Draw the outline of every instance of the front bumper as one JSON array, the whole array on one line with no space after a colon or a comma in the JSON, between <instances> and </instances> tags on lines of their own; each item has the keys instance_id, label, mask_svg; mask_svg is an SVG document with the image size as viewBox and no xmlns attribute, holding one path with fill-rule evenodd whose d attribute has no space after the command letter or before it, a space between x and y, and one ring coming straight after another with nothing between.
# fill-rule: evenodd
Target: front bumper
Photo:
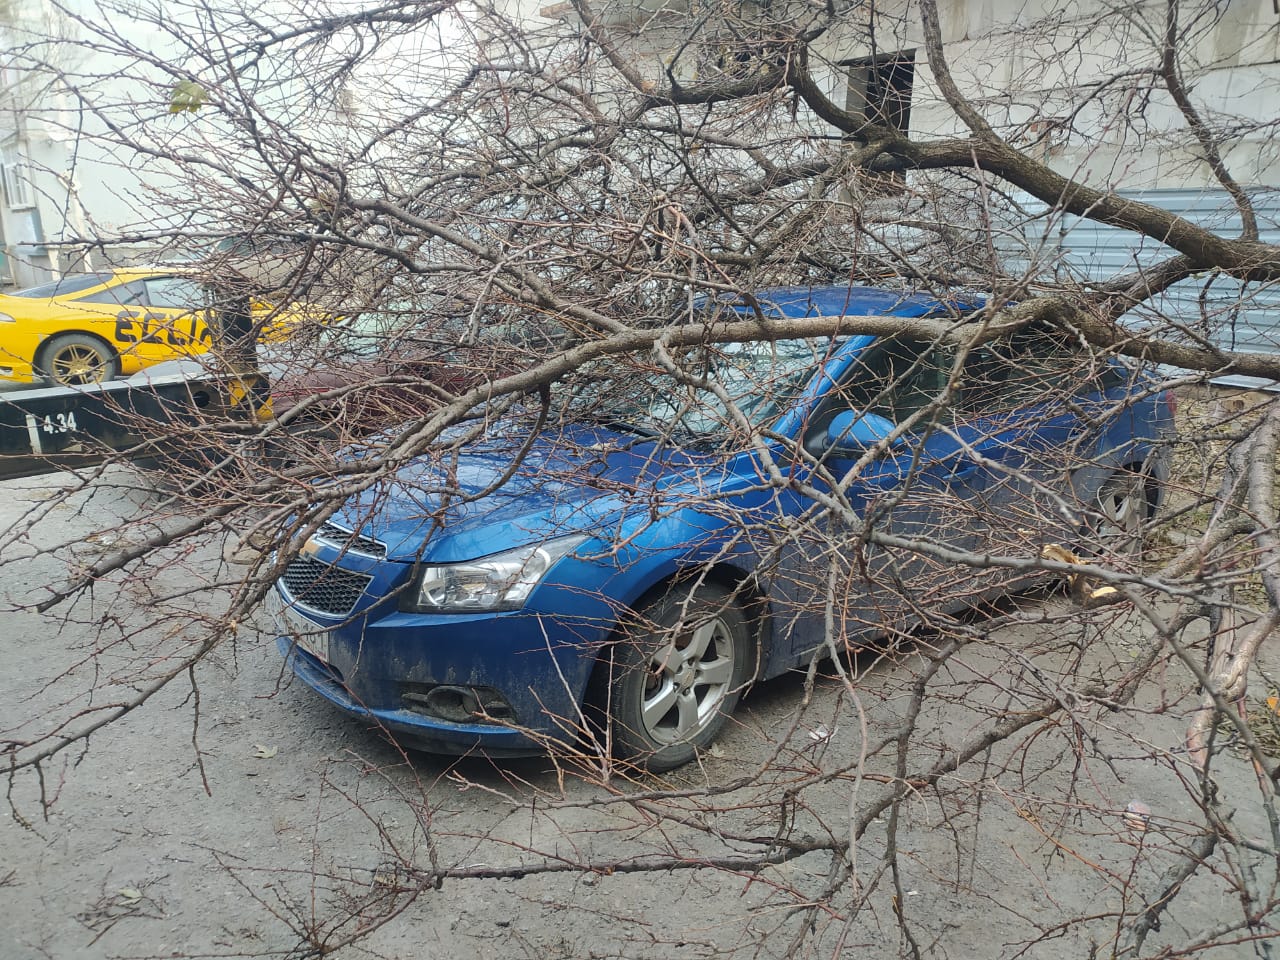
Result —
<instances>
[{"instance_id":1,"label":"front bumper","mask_svg":"<svg viewBox=\"0 0 1280 960\"><path fill-rule=\"evenodd\" d=\"M29 383L35 382L37 378L32 363L28 360L23 360L8 354L0 354L0 381L8 382Z\"/></svg>"},{"instance_id":2,"label":"front bumper","mask_svg":"<svg viewBox=\"0 0 1280 960\"><path fill-rule=\"evenodd\" d=\"M545 740L530 737L520 730L484 724L456 724L424 717L410 710L370 708L359 701L331 667L300 647L291 637L277 637L277 646L293 673L311 689L348 714L369 724L408 746L434 753L461 755L475 752L494 757L514 757L535 755L546 751Z\"/></svg>"},{"instance_id":3,"label":"front bumper","mask_svg":"<svg viewBox=\"0 0 1280 960\"><path fill-rule=\"evenodd\" d=\"M286 593L273 595L278 627L277 645L296 677L347 714L372 724L412 747L452 755L476 752L497 757L539 754L553 744L574 742L584 729L581 704L598 648L612 628L612 619L591 620L535 609L472 615L422 615L396 611L394 600L377 602L339 622L302 608ZM459 708L459 703L482 704L481 709Z\"/></svg>"}]
</instances>

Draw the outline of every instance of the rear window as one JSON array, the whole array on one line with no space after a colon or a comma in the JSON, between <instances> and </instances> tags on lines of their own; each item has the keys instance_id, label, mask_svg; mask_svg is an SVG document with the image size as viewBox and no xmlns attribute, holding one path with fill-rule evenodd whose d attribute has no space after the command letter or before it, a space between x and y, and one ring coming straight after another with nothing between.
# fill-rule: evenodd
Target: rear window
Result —
<instances>
[{"instance_id":1,"label":"rear window","mask_svg":"<svg viewBox=\"0 0 1280 960\"><path fill-rule=\"evenodd\" d=\"M72 294L101 285L110 281L113 275L108 272L63 277L53 282L12 292L8 296L36 299L45 299Z\"/></svg>"},{"instance_id":2,"label":"rear window","mask_svg":"<svg viewBox=\"0 0 1280 960\"><path fill-rule=\"evenodd\" d=\"M140 280L127 284L118 284L99 292L76 298L76 302L85 303L91 303L112 304L124 306L146 304L145 296L146 290L144 282Z\"/></svg>"}]
</instances>

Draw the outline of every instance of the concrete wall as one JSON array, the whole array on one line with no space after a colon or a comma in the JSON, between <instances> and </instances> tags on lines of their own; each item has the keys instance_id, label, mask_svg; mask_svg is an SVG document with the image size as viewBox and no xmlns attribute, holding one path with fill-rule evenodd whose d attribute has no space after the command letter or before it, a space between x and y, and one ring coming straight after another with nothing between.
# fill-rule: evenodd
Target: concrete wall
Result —
<instances>
[{"instance_id":1,"label":"concrete wall","mask_svg":"<svg viewBox=\"0 0 1280 960\"><path fill-rule=\"evenodd\" d=\"M1166 6L1163 2L1119 5L1086 2L1071 4L1014 0L942 0L940 14L946 57L958 87L999 131L1031 150L1060 172L1101 187L1125 189L1193 189L1213 182L1185 121L1156 77L1134 74L1159 67ZM1194 12L1184 3L1181 71L1198 112L1221 121L1231 117L1243 134L1226 149L1227 164L1244 183L1280 185L1280 159L1272 129L1280 94L1280 21L1268 0L1235 0L1228 4L1203 4ZM912 3L877 4L876 45L881 51L915 48L919 51L910 130L915 137L952 136L966 132L940 94L925 61L923 41ZM866 23L854 23L822 42L821 53L836 89L840 62L870 53L871 45Z\"/></svg>"},{"instance_id":2,"label":"concrete wall","mask_svg":"<svg viewBox=\"0 0 1280 960\"><path fill-rule=\"evenodd\" d=\"M75 22L46 0L16 0L6 32L10 49L17 51L0 76L0 144L15 145L25 160L31 204L18 210L0 202L0 218L9 277L18 287L37 283L56 273L100 265L104 257L63 251L57 244L95 232L111 235L137 223L147 188L132 155L106 146L97 136L101 131L66 84L52 81L47 72L34 70L31 61L40 57L71 78L98 75L98 85L83 90L88 97L139 95L124 79L113 84L109 64L96 65L70 42L81 32Z\"/></svg>"}]
</instances>

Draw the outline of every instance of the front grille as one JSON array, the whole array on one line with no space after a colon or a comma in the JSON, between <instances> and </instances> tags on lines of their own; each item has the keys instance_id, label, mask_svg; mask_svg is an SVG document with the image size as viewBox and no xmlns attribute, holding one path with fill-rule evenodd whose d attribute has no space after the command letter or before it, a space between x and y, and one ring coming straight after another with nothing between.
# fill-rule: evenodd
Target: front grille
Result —
<instances>
[{"instance_id":1,"label":"front grille","mask_svg":"<svg viewBox=\"0 0 1280 960\"><path fill-rule=\"evenodd\" d=\"M298 557L286 568L282 581L291 598L299 604L326 615L338 617L345 616L351 612L371 581L371 576L346 570L308 557Z\"/></svg>"},{"instance_id":2,"label":"front grille","mask_svg":"<svg viewBox=\"0 0 1280 960\"><path fill-rule=\"evenodd\" d=\"M379 559L386 557L386 545L372 538L356 534L333 523L324 523L313 539L320 540L341 550Z\"/></svg>"}]
</instances>

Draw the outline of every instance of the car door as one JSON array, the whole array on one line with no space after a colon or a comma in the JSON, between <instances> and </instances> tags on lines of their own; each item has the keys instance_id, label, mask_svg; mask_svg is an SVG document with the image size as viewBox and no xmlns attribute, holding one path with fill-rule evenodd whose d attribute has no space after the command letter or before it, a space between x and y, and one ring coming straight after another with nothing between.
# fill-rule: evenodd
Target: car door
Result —
<instances>
[{"instance_id":1,"label":"car door","mask_svg":"<svg viewBox=\"0 0 1280 960\"><path fill-rule=\"evenodd\" d=\"M1065 333L1033 327L976 348L966 363L959 403L962 415L990 460L984 467L991 519L988 549L996 555L1012 558L1037 557L1043 545L1071 537L1079 508L1072 500L1070 477L1088 458L1092 432L1084 421L1100 411L1099 392L1109 367L1075 346ZM992 571L992 580L1016 578L1018 570Z\"/></svg>"},{"instance_id":2,"label":"car door","mask_svg":"<svg viewBox=\"0 0 1280 960\"><path fill-rule=\"evenodd\" d=\"M89 329L113 343L117 352L123 354L129 353L137 343L139 324L145 312L145 286L142 279L115 283L103 289L75 298L74 305L82 326L90 316L95 319Z\"/></svg>"},{"instance_id":3,"label":"car door","mask_svg":"<svg viewBox=\"0 0 1280 960\"><path fill-rule=\"evenodd\" d=\"M851 523L838 512L814 512L779 557L776 594L786 649L799 662L826 638L828 613L837 641L850 641L915 623L939 610L954 610L978 590L979 569L956 558L976 552L989 537L993 471L983 462L1003 454L952 406L940 404L954 358L953 350L931 342L902 337L879 339L844 372L814 409L800 441L813 466L807 477L818 487L845 498L858 520ZM869 449L857 443L833 442L829 432L839 413L872 414L908 430L894 445L863 464Z\"/></svg>"},{"instance_id":4,"label":"car door","mask_svg":"<svg viewBox=\"0 0 1280 960\"><path fill-rule=\"evenodd\" d=\"M113 343L120 354L148 363L170 358L176 353L201 352L209 346L210 333L205 320L199 284L185 277L160 275L135 279L80 298L76 302L85 309L103 314L101 333Z\"/></svg>"},{"instance_id":5,"label":"car door","mask_svg":"<svg viewBox=\"0 0 1280 960\"><path fill-rule=\"evenodd\" d=\"M208 348L212 337L205 318L205 294L200 285L191 278L180 276L155 276L144 279L143 311L138 323L136 349L139 355L151 360L164 359L176 353L198 353Z\"/></svg>"}]
</instances>

